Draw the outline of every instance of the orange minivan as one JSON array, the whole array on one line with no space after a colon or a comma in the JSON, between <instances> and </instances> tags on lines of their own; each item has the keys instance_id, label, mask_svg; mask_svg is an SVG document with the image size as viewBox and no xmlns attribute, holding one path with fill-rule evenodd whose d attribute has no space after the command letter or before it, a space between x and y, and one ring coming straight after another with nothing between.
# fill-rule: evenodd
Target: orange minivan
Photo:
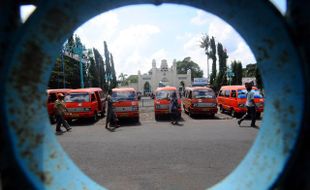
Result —
<instances>
[{"instance_id":1,"label":"orange minivan","mask_svg":"<svg viewBox=\"0 0 310 190\"><path fill-rule=\"evenodd\" d=\"M181 117L181 110L182 112L181 104L181 100L177 91L176 87L167 86L165 87L158 87L155 92L154 103L154 105L155 119L158 120L160 116L169 114L169 110L170 98L173 92L176 92L178 99L179 109L178 107L179 113L179 117Z\"/></svg>"},{"instance_id":2,"label":"orange minivan","mask_svg":"<svg viewBox=\"0 0 310 190\"><path fill-rule=\"evenodd\" d=\"M246 95L247 91L245 87L246 86L237 85L234 85L230 86L222 86L217 97L218 105L222 113L225 111L229 112L233 117L238 117L246 113L247 109L245 105L246 101ZM252 88L255 94L254 97L254 101L256 104L257 108L256 113L257 111L257 117L260 117L261 114L264 110L264 99L259 90L255 87Z\"/></svg>"},{"instance_id":3,"label":"orange minivan","mask_svg":"<svg viewBox=\"0 0 310 190\"><path fill-rule=\"evenodd\" d=\"M139 103L137 94L134 88L113 88L112 90L112 94L113 108L118 118L132 118L135 122L139 122Z\"/></svg>"},{"instance_id":4,"label":"orange minivan","mask_svg":"<svg viewBox=\"0 0 310 190\"><path fill-rule=\"evenodd\" d=\"M186 87L184 93L183 102L183 106L184 112L189 114L190 116L195 114L204 115L209 115L212 117L214 117L218 110L216 97L214 92L211 88L205 87Z\"/></svg>"},{"instance_id":5,"label":"orange minivan","mask_svg":"<svg viewBox=\"0 0 310 190\"><path fill-rule=\"evenodd\" d=\"M105 100L103 92L104 91L100 88L84 88L82 89L76 89L70 90L64 99L66 106L68 110L71 114L69 115L65 115L65 119L69 120L83 118L90 118L94 120L92 121L97 121L99 116L103 117L105 113Z\"/></svg>"},{"instance_id":6,"label":"orange minivan","mask_svg":"<svg viewBox=\"0 0 310 190\"><path fill-rule=\"evenodd\" d=\"M50 120L53 124L55 121L55 109L54 104L57 98L57 94L59 93L63 93L65 95L72 89L48 89L47 92L48 99L47 102L47 108L50 119Z\"/></svg>"}]
</instances>

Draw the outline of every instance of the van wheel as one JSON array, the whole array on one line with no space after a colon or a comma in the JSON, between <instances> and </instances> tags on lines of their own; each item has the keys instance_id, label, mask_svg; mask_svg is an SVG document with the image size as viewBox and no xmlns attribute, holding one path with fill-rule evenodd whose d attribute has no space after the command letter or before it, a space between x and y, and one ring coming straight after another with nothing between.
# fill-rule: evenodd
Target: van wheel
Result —
<instances>
[{"instance_id":1,"label":"van wheel","mask_svg":"<svg viewBox=\"0 0 310 190\"><path fill-rule=\"evenodd\" d=\"M190 109L188 109L188 115L191 117L193 117L193 115Z\"/></svg>"},{"instance_id":2,"label":"van wheel","mask_svg":"<svg viewBox=\"0 0 310 190\"><path fill-rule=\"evenodd\" d=\"M220 112L223 113L224 113L224 109L223 109L222 105L218 106L220 107Z\"/></svg>"},{"instance_id":3,"label":"van wheel","mask_svg":"<svg viewBox=\"0 0 310 190\"><path fill-rule=\"evenodd\" d=\"M156 113L155 115L155 119L156 121L159 120L159 117Z\"/></svg>"},{"instance_id":4,"label":"van wheel","mask_svg":"<svg viewBox=\"0 0 310 190\"><path fill-rule=\"evenodd\" d=\"M233 117L237 117L237 114L234 109L231 109L231 116Z\"/></svg>"},{"instance_id":5,"label":"van wheel","mask_svg":"<svg viewBox=\"0 0 310 190\"><path fill-rule=\"evenodd\" d=\"M135 117L137 118L134 118L134 122L139 123L139 117Z\"/></svg>"},{"instance_id":6,"label":"van wheel","mask_svg":"<svg viewBox=\"0 0 310 190\"><path fill-rule=\"evenodd\" d=\"M96 122L98 119L97 113L96 111L93 117L93 121Z\"/></svg>"}]
</instances>

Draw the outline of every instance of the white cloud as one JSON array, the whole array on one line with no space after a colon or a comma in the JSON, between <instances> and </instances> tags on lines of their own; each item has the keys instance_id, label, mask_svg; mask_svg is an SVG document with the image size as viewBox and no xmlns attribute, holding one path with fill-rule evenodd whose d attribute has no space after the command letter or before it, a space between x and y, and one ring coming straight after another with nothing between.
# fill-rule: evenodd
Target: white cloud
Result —
<instances>
[{"instance_id":1,"label":"white cloud","mask_svg":"<svg viewBox=\"0 0 310 190\"><path fill-rule=\"evenodd\" d=\"M210 16L206 12L199 10L197 11L197 15L190 20L190 21L192 24L200 26L203 25L207 24Z\"/></svg>"},{"instance_id":2,"label":"white cloud","mask_svg":"<svg viewBox=\"0 0 310 190\"><path fill-rule=\"evenodd\" d=\"M200 49L201 34L196 34L198 35L193 35L193 37L189 39L188 40L184 45L183 50L184 48L185 55L191 57L192 60L200 66L201 70L203 70L205 78L207 75L207 57L205 54L203 49L201 47ZM210 68L211 71L211 66ZM211 61L210 64L211 65Z\"/></svg>"},{"instance_id":3,"label":"white cloud","mask_svg":"<svg viewBox=\"0 0 310 190\"><path fill-rule=\"evenodd\" d=\"M191 23L194 24L199 25L203 24L208 25L208 31L206 32L210 37L214 35L216 43L221 42L226 49L229 57L227 61L227 65L229 66L233 60L237 60L242 62L243 66L247 65L247 64L256 62L255 58L249 47L243 39L237 32L237 31L224 21L217 17L207 13L199 10L194 18L191 19ZM191 56L193 61L197 62L203 70L205 74L207 74L206 62L206 56L203 51L198 45L194 45L197 41L201 40L201 35L197 35L190 38L184 47L186 52ZM212 61L210 59L210 68Z\"/></svg>"},{"instance_id":4,"label":"white cloud","mask_svg":"<svg viewBox=\"0 0 310 190\"><path fill-rule=\"evenodd\" d=\"M147 52L145 51L148 47L152 45L151 40L152 42L152 37L156 34L160 32L160 28L156 26L152 25L135 25L125 29L119 32L118 36L116 37L114 41L108 42L110 51L115 57L115 67L120 73L122 72L130 74L136 74L138 69L142 72L147 72L147 69L150 69L151 61L149 65L145 64L148 61L147 56ZM126 67L123 66L126 65Z\"/></svg>"},{"instance_id":5,"label":"white cloud","mask_svg":"<svg viewBox=\"0 0 310 190\"><path fill-rule=\"evenodd\" d=\"M101 14L97 16L85 23L76 30L75 33L76 34L81 38L83 43L88 47L94 47L100 51L102 54L103 52L103 41L107 41L109 39L113 37L117 30L120 22L116 13L110 12L106 12L108 13Z\"/></svg>"}]
</instances>

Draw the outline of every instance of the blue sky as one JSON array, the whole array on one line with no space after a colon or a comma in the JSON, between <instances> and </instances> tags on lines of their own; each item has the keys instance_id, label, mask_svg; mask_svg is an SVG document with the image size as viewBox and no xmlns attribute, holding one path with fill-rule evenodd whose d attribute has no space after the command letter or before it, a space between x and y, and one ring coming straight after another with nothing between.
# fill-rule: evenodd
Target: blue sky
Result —
<instances>
[{"instance_id":1,"label":"blue sky","mask_svg":"<svg viewBox=\"0 0 310 190\"><path fill-rule=\"evenodd\" d=\"M200 66L206 77L207 71L206 56L203 49L199 47L202 34L207 34L215 37L217 42L221 42L228 52L228 66L234 60L240 60L244 65L256 62L254 57L251 51L240 35L228 24L218 17L198 9L185 6L166 4L160 6L144 5L130 6L119 8L99 15L90 20L77 29L75 33L80 36L83 43L89 48L96 47L103 55L103 41L107 41L110 51L113 55L117 74L123 73L128 74L137 74L138 70L144 73L148 72L151 67L152 60L155 59L159 68L161 59L166 59L171 66L173 59L180 60L188 56ZM286 4L285 0L271 0L284 14L286 8ZM31 11L31 6L22 10L22 17L25 18Z\"/></svg>"}]
</instances>

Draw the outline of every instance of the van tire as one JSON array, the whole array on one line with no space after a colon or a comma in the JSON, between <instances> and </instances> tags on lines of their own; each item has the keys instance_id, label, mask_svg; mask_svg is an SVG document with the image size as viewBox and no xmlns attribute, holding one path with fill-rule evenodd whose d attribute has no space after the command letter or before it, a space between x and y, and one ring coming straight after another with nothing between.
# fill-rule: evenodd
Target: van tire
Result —
<instances>
[{"instance_id":1,"label":"van tire","mask_svg":"<svg viewBox=\"0 0 310 190\"><path fill-rule=\"evenodd\" d=\"M135 117L137 118L134 118L134 122L139 123L139 117Z\"/></svg>"},{"instance_id":2,"label":"van tire","mask_svg":"<svg viewBox=\"0 0 310 190\"><path fill-rule=\"evenodd\" d=\"M96 111L93 117L93 121L95 122L98 121L98 116Z\"/></svg>"},{"instance_id":3,"label":"van tire","mask_svg":"<svg viewBox=\"0 0 310 190\"><path fill-rule=\"evenodd\" d=\"M220 108L220 112L223 113L224 113L224 110L221 104L219 107Z\"/></svg>"},{"instance_id":4,"label":"van tire","mask_svg":"<svg viewBox=\"0 0 310 190\"><path fill-rule=\"evenodd\" d=\"M233 108L231 110L231 115L232 117L236 117L237 119L237 114Z\"/></svg>"},{"instance_id":5,"label":"van tire","mask_svg":"<svg viewBox=\"0 0 310 190\"><path fill-rule=\"evenodd\" d=\"M159 120L159 117L156 113L155 115L155 119L156 121Z\"/></svg>"},{"instance_id":6,"label":"van tire","mask_svg":"<svg viewBox=\"0 0 310 190\"><path fill-rule=\"evenodd\" d=\"M189 107L188 111L188 115L191 117L193 117L193 115Z\"/></svg>"}]
</instances>

